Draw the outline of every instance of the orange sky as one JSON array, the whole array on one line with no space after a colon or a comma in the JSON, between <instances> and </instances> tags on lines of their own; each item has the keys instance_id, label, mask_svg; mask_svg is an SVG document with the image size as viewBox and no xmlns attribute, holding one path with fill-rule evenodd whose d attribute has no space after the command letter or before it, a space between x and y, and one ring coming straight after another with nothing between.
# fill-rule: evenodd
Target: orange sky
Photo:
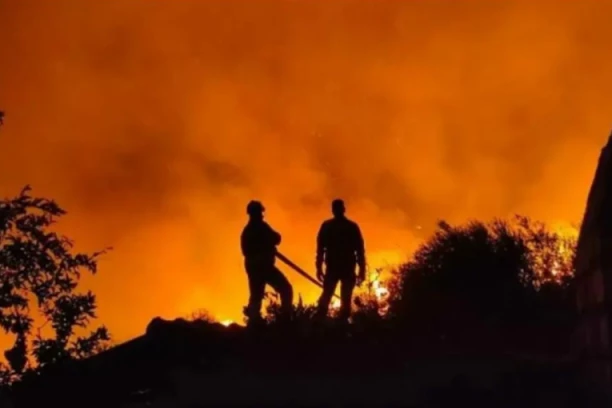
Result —
<instances>
[{"instance_id":1,"label":"orange sky","mask_svg":"<svg viewBox=\"0 0 612 408\"><path fill-rule=\"evenodd\" d=\"M609 23L611 0L491 2L487 1L264 1L0 0L0 106L8 114L0 135L0 194L7 197L29 182L35 193L56 198L70 213L59 226L88 251L110 245L116 249L102 260L100 274L88 282L99 296L100 316L119 340L140 334L153 316L177 317L205 307L221 318L239 318L248 293L237 241L245 219L244 206L251 197L265 201L270 223L284 235L281 251L311 271L314 258L314 237L320 222L328 215L330 198L344 196L351 216L361 223L372 263L399 260L441 218L454 221L522 213L547 221L579 221L600 148L605 143L612 125L612 27ZM292 271L287 274L309 302L318 292Z\"/></svg>"}]
</instances>

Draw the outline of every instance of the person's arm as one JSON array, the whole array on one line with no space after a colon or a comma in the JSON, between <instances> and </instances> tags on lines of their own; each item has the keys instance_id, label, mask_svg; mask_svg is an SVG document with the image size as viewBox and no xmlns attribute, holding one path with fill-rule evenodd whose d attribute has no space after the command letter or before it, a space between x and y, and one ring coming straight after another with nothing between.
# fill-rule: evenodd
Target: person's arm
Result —
<instances>
[{"instance_id":1,"label":"person's arm","mask_svg":"<svg viewBox=\"0 0 612 408\"><path fill-rule=\"evenodd\" d=\"M273 241L275 246L280 245L280 244L282 240L281 234L274 230L272 230L273 236Z\"/></svg>"},{"instance_id":2,"label":"person's arm","mask_svg":"<svg viewBox=\"0 0 612 408\"><path fill-rule=\"evenodd\" d=\"M280 245L282 238L280 234L276 231L268 224L266 223L267 228L269 232L271 241L274 246Z\"/></svg>"},{"instance_id":3,"label":"person's arm","mask_svg":"<svg viewBox=\"0 0 612 408\"><path fill-rule=\"evenodd\" d=\"M317 271L321 271L323 262L325 256L326 242L326 225L324 222L321 226L317 235L316 246L316 257L315 264Z\"/></svg>"},{"instance_id":4,"label":"person's arm","mask_svg":"<svg viewBox=\"0 0 612 408\"><path fill-rule=\"evenodd\" d=\"M363 236L359 227L356 223L355 226L356 250L357 263L359 268L359 274L362 279L365 278L365 267L366 263L365 254L365 245L364 241Z\"/></svg>"},{"instance_id":5,"label":"person's arm","mask_svg":"<svg viewBox=\"0 0 612 408\"><path fill-rule=\"evenodd\" d=\"M241 251L244 257L245 256L246 256L248 252L248 244L247 231L245 227L242 232L240 237L240 241Z\"/></svg>"}]
</instances>

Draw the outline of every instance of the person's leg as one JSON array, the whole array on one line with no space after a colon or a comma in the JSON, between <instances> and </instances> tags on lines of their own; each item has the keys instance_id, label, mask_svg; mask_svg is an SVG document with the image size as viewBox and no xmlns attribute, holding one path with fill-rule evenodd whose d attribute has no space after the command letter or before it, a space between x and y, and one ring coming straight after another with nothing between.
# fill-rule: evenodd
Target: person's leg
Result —
<instances>
[{"instance_id":1,"label":"person's leg","mask_svg":"<svg viewBox=\"0 0 612 408\"><path fill-rule=\"evenodd\" d=\"M343 275L341 281L341 305L339 315L340 320L348 320L351 314L353 292L356 284L356 276L353 270L347 270Z\"/></svg>"},{"instance_id":2,"label":"person's leg","mask_svg":"<svg viewBox=\"0 0 612 408\"><path fill-rule=\"evenodd\" d=\"M273 267L267 279L267 283L280 295L281 301L281 308L284 313L287 314L291 313L292 309L293 301L293 289L287 278L285 276L277 267Z\"/></svg>"},{"instance_id":3,"label":"person's leg","mask_svg":"<svg viewBox=\"0 0 612 408\"><path fill-rule=\"evenodd\" d=\"M262 271L254 271L252 270L247 273L248 278L249 290L250 293L248 306L245 311L246 316L251 320L257 321L261 320L261 308L265 291L265 280L262 275Z\"/></svg>"},{"instance_id":4,"label":"person's leg","mask_svg":"<svg viewBox=\"0 0 612 408\"><path fill-rule=\"evenodd\" d=\"M323 290L318 302L317 310L316 314L318 318L326 317L328 313L329 305L333 296L338 283L338 279L336 275L327 271L324 278L323 283Z\"/></svg>"}]
</instances>

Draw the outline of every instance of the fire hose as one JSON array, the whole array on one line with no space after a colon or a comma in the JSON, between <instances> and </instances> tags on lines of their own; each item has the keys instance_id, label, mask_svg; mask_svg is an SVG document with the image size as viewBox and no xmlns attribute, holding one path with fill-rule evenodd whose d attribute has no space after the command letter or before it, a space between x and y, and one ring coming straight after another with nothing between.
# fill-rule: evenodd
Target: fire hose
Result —
<instances>
[{"instance_id":1,"label":"fire hose","mask_svg":"<svg viewBox=\"0 0 612 408\"><path fill-rule=\"evenodd\" d=\"M281 261L291 268L296 272L301 275L312 283L319 287L323 290L323 285L309 274L281 253L277 251L275 256ZM334 297L339 299L340 297L334 293Z\"/></svg>"}]
</instances>

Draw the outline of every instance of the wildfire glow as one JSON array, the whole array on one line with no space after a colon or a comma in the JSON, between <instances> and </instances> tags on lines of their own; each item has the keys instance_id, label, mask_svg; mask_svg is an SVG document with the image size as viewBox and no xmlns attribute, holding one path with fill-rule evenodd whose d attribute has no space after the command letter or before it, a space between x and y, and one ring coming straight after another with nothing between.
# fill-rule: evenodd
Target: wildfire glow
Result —
<instances>
[{"instance_id":1,"label":"wildfire glow","mask_svg":"<svg viewBox=\"0 0 612 408\"><path fill-rule=\"evenodd\" d=\"M551 275L554 277L559 275L560 273L560 266L558 262L556 261L554 261L551 270Z\"/></svg>"},{"instance_id":2,"label":"wildfire glow","mask_svg":"<svg viewBox=\"0 0 612 408\"><path fill-rule=\"evenodd\" d=\"M556 260L554 259L550 268L550 273L554 279L559 277L568 272L572 261L572 253L569 246L574 244L578 237L580 231L575 226L564 223L555 223L551 225L554 232L560 236L562 240L556 248L557 254Z\"/></svg>"},{"instance_id":3,"label":"wildfire glow","mask_svg":"<svg viewBox=\"0 0 612 408\"><path fill-rule=\"evenodd\" d=\"M382 312L384 313L386 309L384 306L384 302L388 299L389 292L388 288L385 287L380 278L381 274L379 270L374 270L376 271L368 273L367 281L363 283L365 287L361 288L356 291L356 295L363 294L369 294L374 296L376 300L382 307ZM338 310L341 305L341 301L337 298L333 298L330 307L333 310Z\"/></svg>"},{"instance_id":4,"label":"wildfire glow","mask_svg":"<svg viewBox=\"0 0 612 408\"><path fill-rule=\"evenodd\" d=\"M234 321L232 320L227 319L225 320L220 321L220 325L221 323L222 325L227 327L234 323Z\"/></svg>"},{"instance_id":5,"label":"wildfire glow","mask_svg":"<svg viewBox=\"0 0 612 408\"><path fill-rule=\"evenodd\" d=\"M348 215L360 223L366 242L370 265L383 265L377 254L395 264L394 250L408 255L431 233L440 217L452 223L521 213L546 222L557 220L580 221L599 152L609 133L612 104L611 2L601 0L497 2L484 1L246 1L237 6L228 1L96 1L0 0L0 107L6 114L0 137L0 196L11 196L30 183L37 194L57 200L69 213L55 227L75 241L78 250L93 251L111 246L115 249L100 260L98 275L84 278L84 287L98 295L98 316L119 342L141 334L153 317L175 318L204 307L214 316L240 321L249 292L237 238L245 222L245 205L251 198L264 201L268 222L283 235L282 252L308 271L313 271L316 230L330 214L329 204L336 196L346 200ZM282 269L307 304L315 302L321 290L291 271ZM373 291L383 297L385 288L373 282Z\"/></svg>"},{"instance_id":6,"label":"wildfire glow","mask_svg":"<svg viewBox=\"0 0 612 408\"><path fill-rule=\"evenodd\" d=\"M367 290L372 294L373 294L378 306L379 314L383 315L387 313L388 307L388 300L389 292L388 288L383 285L381 278L382 272L386 269L382 268L374 269L374 272L370 273Z\"/></svg>"},{"instance_id":7,"label":"wildfire glow","mask_svg":"<svg viewBox=\"0 0 612 408\"><path fill-rule=\"evenodd\" d=\"M388 295L389 294L389 290L385 287L383 286L379 280L374 280L376 281L371 282L376 298L381 301L385 299Z\"/></svg>"}]
</instances>

